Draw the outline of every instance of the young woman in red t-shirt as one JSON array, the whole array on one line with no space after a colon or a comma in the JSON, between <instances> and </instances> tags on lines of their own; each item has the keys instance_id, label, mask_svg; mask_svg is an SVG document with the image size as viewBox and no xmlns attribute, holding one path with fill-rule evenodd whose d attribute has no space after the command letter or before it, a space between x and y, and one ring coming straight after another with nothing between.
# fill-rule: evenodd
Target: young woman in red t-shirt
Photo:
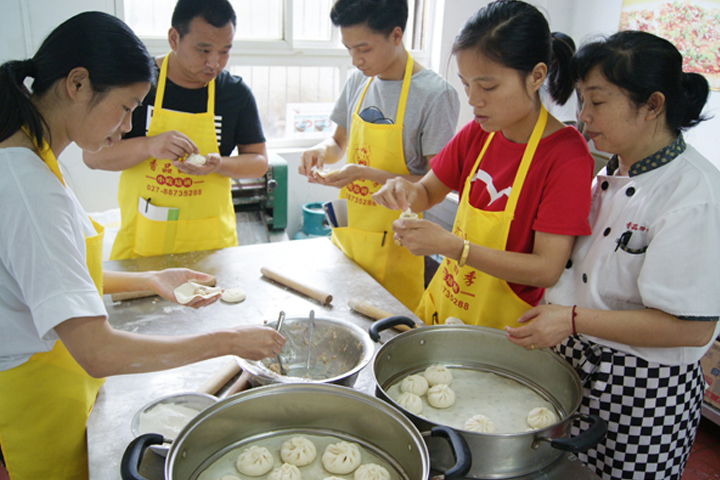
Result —
<instances>
[{"instance_id":1,"label":"young woman in red t-shirt","mask_svg":"<svg viewBox=\"0 0 720 480\"><path fill-rule=\"evenodd\" d=\"M593 163L586 142L575 128L566 126L547 113L540 100L539 90L548 78L550 96L562 105L574 91L574 85L569 67L573 49L564 35L551 35L546 18L533 6L517 0L499 0L481 9L464 25L453 46L459 74L475 116L431 162L432 170L417 184L399 178L389 180L372 199L391 209L423 211L442 201L449 192L457 190L461 198L452 233L427 220L399 220L394 223L395 239L415 255L441 254L444 258L415 312L426 323L444 323L450 317L460 318L464 323L496 327L517 326L520 315L540 301L545 288L555 284L567 263L575 236L590 234L588 219Z\"/></svg>"}]
</instances>

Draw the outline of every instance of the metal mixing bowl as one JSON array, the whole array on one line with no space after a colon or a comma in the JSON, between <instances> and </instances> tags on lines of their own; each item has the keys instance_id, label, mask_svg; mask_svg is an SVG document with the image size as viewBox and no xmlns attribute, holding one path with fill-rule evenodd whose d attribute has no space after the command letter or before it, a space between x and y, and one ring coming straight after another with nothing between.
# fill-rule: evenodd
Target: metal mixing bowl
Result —
<instances>
[{"instance_id":1,"label":"metal mixing bowl","mask_svg":"<svg viewBox=\"0 0 720 480\"><path fill-rule=\"evenodd\" d=\"M285 337L286 342L280 355L285 374L279 374L277 361L274 357L258 361L250 361L238 357L238 361L242 369L253 375L251 382L255 385L264 385L274 383L296 383L300 382L321 383L331 383L352 386L361 370L371 361L375 350L375 346L366 331L348 322L327 318L315 318L311 321L308 317L289 317L284 319L280 333ZM267 322L267 326L274 328L276 322Z\"/></svg>"}]
</instances>

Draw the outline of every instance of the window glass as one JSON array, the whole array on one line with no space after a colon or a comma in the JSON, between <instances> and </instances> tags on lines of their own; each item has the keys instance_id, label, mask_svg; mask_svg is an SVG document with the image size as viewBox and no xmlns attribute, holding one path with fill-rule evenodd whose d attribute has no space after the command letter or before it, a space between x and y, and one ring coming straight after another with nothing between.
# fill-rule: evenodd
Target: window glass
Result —
<instances>
[{"instance_id":1,"label":"window glass","mask_svg":"<svg viewBox=\"0 0 720 480\"><path fill-rule=\"evenodd\" d=\"M310 41L330 41L332 37L332 23L330 19L330 11L332 7L332 0L295 0L293 4L293 35L295 40Z\"/></svg>"},{"instance_id":2,"label":"window glass","mask_svg":"<svg viewBox=\"0 0 720 480\"><path fill-rule=\"evenodd\" d=\"M237 27L235 35L235 40L279 40L283 38L283 5L282 0L231 0L234 9L237 17Z\"/></svg>"}]
</instances>

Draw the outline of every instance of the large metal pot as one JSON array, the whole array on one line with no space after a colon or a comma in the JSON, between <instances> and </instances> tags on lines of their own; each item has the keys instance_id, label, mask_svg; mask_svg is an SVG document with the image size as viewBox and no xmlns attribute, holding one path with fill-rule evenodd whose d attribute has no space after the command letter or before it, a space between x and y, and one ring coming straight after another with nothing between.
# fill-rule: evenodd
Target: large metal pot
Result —
<instances>
[{"instance_id":1,"label":"large metal pot","mask_svg":"<svg viewBox=\"0 0 720 480\"><path fill-rule=\"evenodd\" d=\"M366 451L371 450L392 465L401 480L418 480L430 478L430 459L423 436L442 437L449 440L451 452L458 460L440 479L452 480L464 478L470 467L469 451L466 442L451 429L439 427L423 434L400 412L379 399L346 387L322 384L278 384L251 389L221 401L203 411L184 428L170 448L165 463L165 479L170 480L196 480L201 473L224 455L249 443L267 441L276 435L285 435L299 432L333 436L360 444ZM148 434L137 438L128 446L122 460L121 471L123 480L143 480L137 469L146 446L163 441L159 435Z\"/></svg>"},{"instance_id":2,"label":"large metal pot","mask_svg":"<svg viewBox=\"0 0 720 480\"><path fill-rule=\"evenodd\" d=\"M256 385L265 385L275 383L332 383L353 387L359 373L372 359L376 347L366 331L355 325L345 321L329 318L289 317L284 319L280 333L286 337L286 343L280 355L285 374L277 373L277 361L274 357L254 362L238 357L238 362L243 370L252 374L251 384ZM277 321L272 321L265 325L275 328Z\"/></svg>"},{"instance_id":3,"label":"large metal pot","mask_svg":"<svg viewBox=\"0 0 720 480\"><path fill-rule=\"evenodd\" d=\"M509 342L502 331L489 327L467 326L430 326L412 329L389 340L378 351L371 367L376 387L376 395L403 411L421 431L437 425L400 407L386 392L389 387L409 374L421 372L427 366L437 364L488 371L497 371L519 380L552 401L561 414L561 419L555 424L543 429L513 434L488 434L457 430L467 441L472 452L473 462L468 478L488 479L517 477L538 471L554 462L566 451L575 452L585 451L598 443L606 435L606 424L600 417L580 415L577 411L581 403L582 385L577 373L558 355L547 349L528 351ZM443 445L430 440L428 446L433 465L442 468L450 463L452 456ZM380 331L401 323L412 327L414 322L404 317L391 317L374 323L370 330L370 337L378 341ZM571 424L578 417L589 423L590 427L577 437L568 438Z\"/></svg>"}]
</instances>

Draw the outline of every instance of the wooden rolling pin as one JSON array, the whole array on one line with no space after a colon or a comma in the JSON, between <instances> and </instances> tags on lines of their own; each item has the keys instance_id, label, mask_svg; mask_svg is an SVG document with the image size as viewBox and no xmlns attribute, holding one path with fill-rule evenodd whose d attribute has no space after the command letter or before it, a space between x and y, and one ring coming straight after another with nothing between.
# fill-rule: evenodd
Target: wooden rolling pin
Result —
<instances>
[{"instance_id":1,"label":"wooden rolling pin","mask_svg":"<svg viewBox=\"0 0 720 480\"><path fill-rule=\"evenodd\" d=\"M369 317L375 320L378 320L392 316L392 314L370 304L356 299L350 299L348 302L348 306L353 310ZM403 325L398 325L393 328L401 332L410 330L410 327Z\"/></svg>"},{"instance_id":2,"label":"wooden rolling pin","mask_svg":"<svg viewBox=\"0 0 720 480\"><path fill-rule=\"evenodd\" d=\"M111 294L111 298L113 302L154 296L158 295L152 291L136 291L134 292L125 292L115 293ZM210 280L206 281L193 280L194 282L205 286L214 287L216 284L216 278L213 276Z\"/></svg>"},{"instance_id":3,"label":"wooden rolling pin","mask_svg":"<svg viewBox=\"0 0 720 480\"><path fill-rule=\"evenodd\" d=\"M268 278L276 282L288 287L316 300L323 304L330 304L333 298L331 294L303 284L287 277L267 267L261 267L261 273Z\"/></svg>"},{"instance_id":4,"label":"wooden rolling pin","mask_svg":"<svg viewBox=\"0 0 720 480\"><path fill-rule=\"evenodd\" d=\"M220 397L222 399L226 398L239 392L245 390L250 387L250 381L252 374L243 370L239 377Z\"/></svg>"},{"instance_id":5,"label":"wooden rolling pin","mask_svg":"<svg viewBox=\"0 0 720 480\"><path fill-rule=\"evenodd\" d=\"M241 371L240 367L237 361L233 359L229 361L219 370L214 374L202 385L196 390L199 392L213 395L231 379Z\"/></svg>"}]
</instances>

